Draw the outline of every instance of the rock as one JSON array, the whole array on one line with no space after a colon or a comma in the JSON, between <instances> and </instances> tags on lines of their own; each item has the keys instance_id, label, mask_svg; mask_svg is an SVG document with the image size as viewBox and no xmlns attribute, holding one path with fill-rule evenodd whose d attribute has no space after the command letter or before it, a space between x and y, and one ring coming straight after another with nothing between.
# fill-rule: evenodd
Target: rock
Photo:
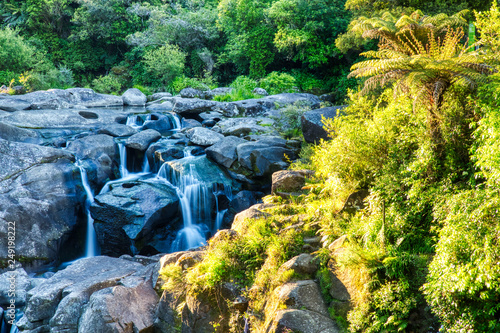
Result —
<instances>
[{"instance_id":1,"label":"rock","mask_svg":"<svg viewBox=\"0 0 500 333\"><path fill-rule=\"evenodd\" d=\"M274 132L273 128L266 125L274 123L274 121L268 118L260 117L247 117L243 118L235 118L227 119L220 121L217 125L221 128L223 135L244 136L248 135L251 133L263 133ZM265 123L266 127L259 125Z\"/></svg>"},{"instance_id":2,"label":"rock","mask_svg":"<svg viewBox=\"0 0 500 333\"><path fill-rule=\"evenodd\" d=\"M169 148L156 150L155 153L155 160L159 161L162 165L165 162L174 160L184 158L184 149L180 147L171 147Z\"/></svg>"},{"instance_id":3,"label":"rock","mask_svg":"<svg viewBox=\"0 0 500 333\"><path fill-rule=\"evenodd\" d=\"M234 91L234 88L228 87L217 87L219 88L212 89L210 92L212 96L212 97L217 96L221 96L229 94L233 91Z\"/></svg>"},{"instance_id":4,"label":"rock","mask_svg":"<svg viewBox=\"0 0 500 333\"><path fill-rule=\"evenodd\" d=\"M193 144L203 146L210 146L215 144L223 139L224 137L223 135L202 127L197 127L187 130L186 134L189 139Z\"/></svg>"},{"instance_id":5,"label":"rock","mask_svg":"<svg viewBox=\"0 0 500 333\"><path fill-rule=\"evenodd\" d=\"M177 260L175 264L178 266L182 267L183 270L187 270L188 268L192 267L203 260L205 253L204 251L187 251L187 252L181 255Z\"/></svg>"},{"instance_id":6,"label":"rock","mask_svg":"<svg viewBox=\"0 0 500 333\"><path fill-rule=\"evenodd\" d=\"M10 98L1 98L0 101L0 110L11 112L29 109L31 105L31 103L19 98L12 98L8 97Z\"/></svg>"},{"instance_id":7,"label":"rock","mask_svg":"<svg viewBox=\"0 0 500 333\"><path fill-rule=\"evenodd\" d=\"M57 258L62 245L68 234L72 232L77 222L78 197L77 186L80 182L80 176L76 168L73 164L74 156L67 151L24 143L16 143L0 139L0 160L2 164L0 171L0 239L7 239L8 227L16 226L16 256L24 258L26 267L35 262L49 262ZM8 258L7 246L2 246L0 250L0 261Z\"/></svg>"},{"instance_id":8,"label":"rock","mask_svg":"<svg viewBox=\"0 0 500 333\"><path fill-rule=\"evenodd\" d=\"M16 270L12 270L2 274L0 274L0 306L6 307L9 305L12 298L11 295L13 290L15 294L14 298L16 306L21 306L25 305L27 292L30 287L30 279L26 271L22 268L17 268ZM0 318L1 321L1 315Z\"/></svg>"},{"instance_id":9,"label":"rock","mask_svg":"<svg viewBox=\"0 0 500 333\"><path fill-rule=\"evenodd\" d=\"M146 95L136 88L131 88L127 90L126 90L122 96L123 100L123 105L138 106L145 106L147 99Z\"/></svg>"},{"instance_id":10,"label":"rock","mask_svg":"<svg viewBox=\"0 0 500 333\"><path fill-rule=\"evenodd\" d=\"M274 319L265 332L272 333L301 332L302 333L340 333L341 331L336 324L336 323L327 317L323 316L311 311L305 310L288 309L276 312Z\"/></svg>"},{"instance_id":11,"label":"rock","mask_svg":"<svg viewBox=\"0 0 500 333\"><path fill-rule=\"evenodd\" d=\"M67 102L63 100L58 98L53 98L55 99L49 99L40 101L36 101L32 103L30 108L34 110L57 110L65 108L69 108L71 105Z\"/></svg>"},{"instance_id":12,"label":"rock","mask_svg":"<svg viewBox=\"0 0 500 333\"><path fill-rule=\"evenodd\" d=\"M259 198L264 195L263 194L262 192L254 192L246 190L245 190L238 192L233 198L230 203L230 205L237 213L247 209L254 205L258 202L257 198Z\"/></svg>"},{"instance_id":13,"label":"rock","mask_svg":"<svg viewBox=\"0 0 500 333\"><path fill-rule=\"evenodd\" d=\"M332 259L328 263L329 274L331 283L329 291L331 297L338 301L350 301L351 299L349 291L346 285L337 277L336 272L337 271L335 263Z\"/></svg>"},{"instance_id":14,"label":"rock","mask_svg":"<svg viewBox=\"0 0 500 333\"><path fill-rule=\"evenodd\" d=\"M239 111L237 107L237 106L232 103L225 102L221 102L217 104L216 104L214 108L212 109L216 112L219 112L223 114L223 116L228 117L235 117L239 115Z\"/></svg>"},{"instance_id":15,"label":"rock","mask_svg":"<svg viewBox=\"0 0 500 333\"><path fill-rule=\"evenodd\" d=\"M300 274L307 274L311 275L315 273L318 269L318 265L314 257L309 254L304 253L297 256L284 263L280 268L280 271L289 270L291 269Z\"/></svg>"},{"instance_id":16,"label":"rock","mask_svg":"<svg viewBox=\"0 0 500 333\"><path fill-rule=\"evenodd\" d=\"M153 315L157 300L151 281L152 270L139 263L120 259L101 256L97 257L81 259L47 279L29 291L27 295L27 304L22 321L24 327L35 329L47 323L51 324L49 329L54 332L89 332L94 331L111 332L111 329L105 329L106 325L114 326L116 322L125 321L124 328L130 326L130 330L123 332L132 332L132 326L140 327L145 319ZM85 330L90 324L88 318L92 318L94 322L98 321L101 314L111 313L115 315L109 317L106 323L101 322L102 328L95 330ZM112 293L114 289L119 297L112 298L110 302L100 303L96 302L100 295ZM135 314L137 319L127 324L126 319L134 316ZM122 314L111 311L118 308ZM141 303L141 307L135 306L137 302ZM142 315L143 319L137 318Z\"/></svg>"},{"instance_id":17,"label":"rock","mask_svg":"<svg viewBox=\"0 0 500 333\"><path fill-rule=\"evenodd\" d=\"M169 134L173 130L179 127L178 121L173 114L153 114L151 120L145 122L142 128L144 130L148 129L152 129L157 131L162 134Z\"/></svg>"},{"instance_id":18,"label":"rock","mask_svg":"<svg viewBox=\"0 0 500 333\"><path fill-rule=\"evenodd\" d=\"M158 100L162 98L168 97L172 97L172 94L167 92L158 92L160 93L155 93L149 96L147 96L148 101L154 101Z\"/></svg>"},{"instance_id":19,"label":"rock","mask_svg":"<svg viewBox=\"0 0 500 333\"><path fill-rule=\"evenodd\" d=\"M64 90L71 95L68 102L74 104L76 104L87 107L102 107L123 106L123 98L120 96L109 95L96 93L91 89L85 88L72 88Z\"/></svg>"},{"instance_id":20,"label":"rock","mask_svg":"<svg viewBox=\"0 0 500 333\"><path fill-rule=\"evenodd\" d=\"M133 135L126 140L125 145L127 148L137 150L142 152L146 151L151 143L156 141L160 139L162 135L157 131L152 129L148 129Z\"/></svg>"},{"instance_id":21,"label":"rock","mask_svg":"<svg viewBox=\"0 0 500 333\"><path fill-rule=\"evenodd\" d=\"M269 146L263 143L258 142L250 142L241 144L237 146L238 161L240 165L248 170L253 172L255 176L264 177L270 176L274 172L287 168L288 164L286 159L295 159L296 157L295 153L291 150L286 148Z\"/></svg>"},{"instance_id":22,"label":"rock","mask_svg":"<svg viewBox=\"0 0 500 333\"><path fill-rule=\"evenodd\" d=\"M202 124L198 121L194 119L191 119L183 118L181 122L181 127L184 129L188 129L196 127L202 127Z\"/></svg>"},{"instance_id":23,"label":"rock","mask_svg":"<svg viewBox=\"0 0 500 333\"><path fill-rule=\"evenodd\" d=\"M299 103L312 109L319 108L321 102L317 96L311 94L301 93L283 93L280 94L268 96L258 99L254 99L232 102L229 104L235 105L240 113L247 116L253 116L264 115L270 111L285 107L292 104Z\"/></svg>"},{"instance_id":24,"label":"rock","mask_svg":"<svg viewBox=\"0 0 500 333\"><path fill-rule=\"evenodd\" d=\"M218 102L194 98L176 98L174 104L173 111L181 116L186 117L190 116L192 117L200 113L208 111L213 111L214 108L218 106Z\"/></svg>"},{"instance_id":25,"label":"rock","mask_svg":"<svg viewBox=\"0 0 500 333\"><path fill-rule=\"evenodd\" d=\"M205 120L201 123L203 127L207 127L209 128L215 126L217 122L215 120L209 119L210 120Z\"/></svg>"},{"instance_id":26,"label":"rock","mask_svg":"<svg viewBox=\"0 0 500 333\"><path fill-rule=\"evenodd\" d=\"M175 233L179 226L179 222L175 219L180 204L175 190L171 187L161 184L145 183L138 181L112 183L110 191L96 196L94 202L90 207L98 240L103 254L117 256L124 254L133 254L134 246L138 252L151 241L154 235L151 231L155 230L155 234L162 234L164 238L173 240ZM159 252L168 252L169 248L155 248Z\"/></svg>"},{"instance_id":27,"label":"rock","mask_svg":"<svg viewBox=\"0 0 500 333\"><path fill-rule=\"evenodd\" d=\"M296 331L306 333L339 333L340 331L335 322L329 318L329 314L326 306L321 296L319 288L315 282L311 280L302 280L304 281L291 282L287 283L275 290L274 295L270 302L266 306L266 322L269 322L266 332L279 332ZM275 309L286 307L286 309L277 311Z\"/></svg>"},{"instance_id":28,"label":"rock","mask_svg":"<svg viewBox=\"0 0 500 333\"><path fill-rule=\"evenodd\" d=\"M217 303L217 300L213 300L214 297L205 292L201 292L194 295L188 295L186 298L186 304L183 309L182 314L182 333L211 333L215 332L213 325L213 323L218 323L217 331L224 332L229 332L228 313L228 306L224 299L220 299Z\"/></svg>"},{"instance_id":29,"label":"rock","mask_svg":"<svg viewBox=\"0 0 500 333\"><path fill-rule=\"evenodd\" d=\"M163 101L162 103L158 103L150 104L146 107L147 110L151 112L164 112L171 111L173 110L173 106L172 102L168 101Z\"/></svg>"},{"instance_id":30,"label":"rock","mask_svg":"<svg viewBox=\"0 0 500 333\"><path fill-rule=\"evenodd\" d=\"M129 136L133 135L137 133L137 130L127 125L121 124L111 124L98 130L97 133L100 134L104 134L109 135L113 137L122 137Z\"/></svg>"},{"instance_id":31,"label":"rock","mask_svg":"<svg viewBox=\"0 0 500 333\"><path fill-rule=\"evenodd\" d=\"M198 117L202 120L213 120L217 122L221 120L223 115L222 114L221 112L211 111L209 112L204 112L199 114Z\"/></svg>"},{"instance_id":32,"label":"rock","mask_svg":"<svg viewBox=\"0 0 500 333\"><path fill-rule=\"evenodd\" d=\"M333 252L339 248L343 246L343 244L347 238L347 235L343 235L337 239L332 243L328 246L329 251L332 252Z\"/></svg>"},{"instance_id":33,"label":"rock","mask_svg":"<svg viewBox=\"0 0 500 333\"><path fill-rule=\"evenodd\" d=\"M236 147L240 144L247 142L240 138L233 136L224 137L219 141L205 150L208 157L217 163L229 169L231 166L237 159Z\"/></svg>"},{"instance_id":34,"label":"rock","mask_svg":"<svg viewBox=\"0 0 500 333\"><path fill-rule=\"evenodd\" d=\"M336 94L323 94L319 96L319 99L324 102L334 102L336 98Z\"/></svg>"},{"instance_id":35,"label":"rock","mask_svg":"<svg viewBox=\"0 0 500 333\"><path fill-rule=\"evenodd\" d=\"M189 87L187 88L185 88L180 91L179 94L182 98L199 98L203 96L204 95L202 91L200 90Z\"/></svg>"},{"instance_id":36,"label":"rock","mask_svg":"<svg viewBox=\"0 0 500 333\"><path fill-rule=\"evenodd\" d=\"M320 139L326 140L330 139L327 132L325 131L323 122L322 121L323 118L328 119L334 119L337 115L345 106L336 106L334 107L329 107L305 112L301 118L301 126L304 138L306 142L311 143L316 143L320 141Z\"/></svg>"},{"instance_id":37,"label":"rock","mask_svg":"<svg viewBox=\"0 0 500 333\"><path fill-rule=\"evenodd\" d=\"M247 116L256 116L265 114L272 107L270 104L269 107L264 106L262 101L258 99L249 99L251 100L246 100L231 102L229 103L236 107L238 111L238 113Z\"/></svg>"},{"instance_id":38,"label":"rock","mask_svg":"<svg viewBox=\"0 0 500 333\"><path fill-rule=\"evenodd\" d=\"M22 142L29 143L41 143L41 139L38 133L32 130L21 128L0 122L0 138L10 141Z\"/></svg>"},{"instance_id":39,"label":"rock","mask_svg":"<svg viewBox=\"0 0 500 333\"><path fill-rule=\"evenodd\" d=\"M248 220L252 220L271 217L271 215L258 209L259 205L255 205L237 214L234 219L231 229L237 232L242 236L246 231L248 223L252 223Z\"/></svg>"},{"instance_id":40,"label":"rock","mask_svg":"<svg viewBox=\"0 0 500 333\"><path fill-rule=\"evenodd\" d=\"M282 192L288 193L293 192L299 192L305 184L305 177L308 173L304 170L297 171L291 170L284 170L273 173L272 178L272 194L278 194Z\"/></svg>"},{"instance_id":41,"label":"rock","mask_svg":"<svg viewBox=\"0 0 500 333\"><path fill-rule=\"evenodd\" d=\"M258 88L255 88L252 92L252 93L263 96L267 96L269 95L267 91L265 89L257 87Z\"/></svg>"},{"instance_id":42,"label":"rock","mask_svg":"<svg viewBox=\"0 0 500 333\"><path fill-rule=\"evenodd\" d=\"M181 302L181 297L170 292L164 291L160 299L155 315L155 320L154 324L156 332L167 333L174 333L178 332L177 327L178 327L176 322L179 315L176 310Z\"/></svg>"},{"instance_id":43,"label":"rock","mask_svg":"<svg viewBox=\"0 0 500 333\"><path fill-rule=\"evenodd\" d=\"M150 284L143 282L134 287L130 288L123 286L117 286L103 289L93 293L86 308L81 317L78 328L78 332L118 332L133 333L137 332L142 333L153 332L156 308L158 303L158 296Z\"/></svg>"}]
</instances>

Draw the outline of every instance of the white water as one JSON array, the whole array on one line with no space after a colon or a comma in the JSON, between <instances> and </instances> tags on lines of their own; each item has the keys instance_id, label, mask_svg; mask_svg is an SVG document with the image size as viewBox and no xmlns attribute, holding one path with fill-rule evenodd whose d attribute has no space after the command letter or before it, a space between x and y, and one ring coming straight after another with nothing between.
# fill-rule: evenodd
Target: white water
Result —
<instances>
[{"instance_id":1,"label":"white water","mask_svg":"<svg viewBox=\"0 0 500 333\"><path fill-rule=\"evenodd\" d=\"M87 172L79 160L75 165L80 169L80 172L83 186L87 196L85 203L85 208L87 215L87 227L86 232L87 234L85 248L85 257L93 257L99 254L99 251L97 243L97 239L93 223L95 223L90 213L89 207L93 203L94 199L93 193L88 181Z\"/></svg>"}]
</instances>

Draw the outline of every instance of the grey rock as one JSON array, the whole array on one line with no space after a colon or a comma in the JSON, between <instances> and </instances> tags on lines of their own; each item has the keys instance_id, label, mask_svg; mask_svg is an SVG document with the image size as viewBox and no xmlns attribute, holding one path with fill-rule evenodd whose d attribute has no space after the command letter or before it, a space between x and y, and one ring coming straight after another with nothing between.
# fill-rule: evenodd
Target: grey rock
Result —
<instances>
[{"instance_id":1,"label":"grey rock","mask_svg":"<svg viewBox=\"0 0 500 333\"><path fill-rule=\"evenodd\" d=\"M104 332L143 333L152 332L154 329L154 322L156 309L158 302L158 296L152 287L148 284L143 282L133 287L118 286L110 288L106 288L93 293L86 308L81 317L78 328L78 332Z\"/></svg>"},{"instance_id":2,"label":"grey rock","mask_svg":"<svg viewBox=\"0 0 500 333\"><path fill-rule=\"evenodd\" d=\"M41 143L41 139L39 135L36 131L21 128L0 122L0 138L10 141L30 143L34 143L36 144Z\"/></svg>"},{"instance_id":3,"label":"grey rock","mask_svg":"<svg viewBox=\"0 0 500 333\"><path fill-rule=\"evenodd\" d=\"M255 94L263 96L267 96L269 95L267 91L265 89L257 87L258 88L255 88L252 92Z\"/></svg>"},{"instance_id":4,"label":"grey rock","mask_svg":"<svg viewBox=\"0 0 500 333\"><path fill-rule=\"evenodd\" d=\"M137 150L142 152L146 151L151 143L156 141L160 139L162 135L157 131L152 129L148 129L133 135L127 139L125 143L126 147L132 149Z\"/></svg>"},{"instance_id":5,"label":"grey rock","mask_svg":"<svg viewBox=\"0 0 500 333\"><path fill-rule=\"evenodd\" d=\"M8 97L10 98L4 98L0 99L0 110L11 112L29 109L31 105L31 103L23 99L16 98L12 98Z\"/></svg>"},{"instance_id":6,"label":"grey rock","mask_svg":"<svg viewBox=\"0 0 500 333\"><path fill-rule=\"evenodd\" d=\"M305 333L340 333L341 331L336 323L329 318L308 310L286 309L288 310L281 310L276 313L272 322L267 329L266 332L273 333L298 332Z\"/></svg>"},{"instance_id":7,"label":"grey rock","mask_svg":"<svg viewBox=\"0 0 500 333\"><path fill-rule=\"evenodd\" d=\"M0 274L0 306L3 306L4 308L9 305L12 298L9 294L13 291L15 292L15 298L14 298L16 306L22 306L25 304L26 300L27 291L30 287L30 279L26 271L22 268L17 268L17 269Z\"/></svg>"},{"instance_id":8,"label":"grey rock","mask_svg":"<svg viewBox=\"0 0 500 333\"><path fill-rule=\"evenodd\" d=\"M218 123L214 120L210 119L206 120L205 119L202 123L202 126L205 127L211 128L212 127L216 125Z\"/></svg>"},{"instance_id":9,"label":"grey rock","mask_svg":"<svg viewBox=\"0 0 500 333\"><path fill-rule=\"evenodd\" d=\"M294 257L283 264L280 268L280 270L293 270L300 274L313 274L318 270L318 265L313 256L309 254L304 253Z\"/></svg>"},{"instance_id":10,"label":"grey rock","mask_svg":"<svg viewBox=\"0 0 500 333\"><path fill-rule=\"evenodd\" d=\"M321 102L317 96L304 93L284 93L280 94L268 96L258 99L253 99L233 102L229 102L238 108L240 114L251 116L263 115L269 112L269 111L278 109L294 104L299 103L312 109L319 108Z\"/></svg>"},{"instance_id":11,"label":"grey rock","mask_svg":"<svg viewBox=\"0 0 500 333\"><path fill-rule=\"evenodd\" d=\"M238 192L230 202L230 206L238 213L249 208L254 205L257 204L258 200L257 199L258 193L251 191L247 190L243 190L243 191Z\"/></svg>"},{"instance_id":12,"label":"grey rock","mask_svg":"<svg viewBox=\"0 0 500 333\"><path fill-rule=\"evenodd\" d=\"M186 134L189 139L193 144L203 146L210 146L215 144L223 139L224 137L223 135L202 127L197 127L187 130Z\"/></svg>"},{"instance_id":13,"label":"grey rock","mask_svg":"<svg viewBox=\"0 0 500 333\"><path fill-rule=\"evenodd\" d=\"M0 159L2 163L0 170L0 239L7 239L8 227L15 223L16 231L16 255L26 259L26 266L35 261L48 262L56 258L63 240L67 234L72 231L77 221L77 211L78 199L76 186L79 182L79 174L73 164L74 158L69 152L52 148L23 143L11 142L0 139ZM8 259L7 246L0 247L0 259Z\"/></svg>"},{"instance_id":14,"label":"grey rock","mask_svg":"<svg viewBox=\"0 0 500 333\"><path fill-rule=\"evenodd\" d=\"M193 116L203 112L209 111L213 111L214 108L218 106L218 102L200 99L194 98L176 98L174 104L173 111L180 115L184 117Z\"/></svg>"},{"instance_id":15,"label":"grey rock","mask_svg":"<svg viewBox=\"0 0 500 333\"><path fill-rule=\"evenodd\" d=\"M174 115L168 113L166 114L161 114L155 113L151 115L151 120L145 122L142 128L144 129L152 129L157 131L162 134L169 134L173 130L178 128L178 123Z\"/></svg>"},{"instance_id":16,"label":"grey rock","mask_svg":"<svg viewBox=\"0 0 500 333\"><path fill-rule=\"evenodd\" d=\"M123 99L121 96L117 96L104 94L100 94L95 92L91 89L85 88L70 88L65 91L70 94L69 101L70 103L79 105L87 107L104 107L123 106Z\"/></svg>"},{"instance_id":17,"label":"grey rock","mask_svg":"<svg viewBox=\"0 0 500 333\"><path fill-rule=\"evenodd\" d=\"M121 137L130 136L137 133L137 130L129 126L122 124L112 124L110 125L105 126L107 127L102 128L97 131L98 134L104 134L109 135L115 137Z\"/></svg>"},{"instance_id":18,"label":"grey rock","mask_svg":"<svg viewBox=\"0 0 500 333\"><path fill-rule=\"evenodd\" d=\"M160 93L155 93L149 96L147 96L148 101L155 101L165 97L172 97L172 94L167 92L158 92Z\"/></svg>"},{"instance_id":19,"label":"grey rock","mask_svg":"<svg viewBox=\"0 0 500 333\"><path fill-rule=\"evenodd\" d=\"M234 90L234 88L228 87L219 87L214 89L213 89L210 91L213 97L214 96L226 95L230 93Z\"/></svg>"},{"instance_id":20,"label":"grey rock","mask_svg":"<svg viewBox=\"0 0 500 333\"><path fill-rule=\"evenodd\" d=\"M327 119L331 119L335 118L340 111L346 106L337 106L335 107L329 107L305 112L301 118L301 126L304 138L306 142L310 143L319 142L321 139L326 140L330 139L325 129L322 120L323 118Z\"/></svg>"},{"instance_id":21,"label":"grey rock","mask_svg":"<svg viewBox=\"0 0 500 333\"><path fill-rule=\"evenodd\" d=\"M36 101L31 104L31 109L36 110L57 110L70 107L70 105L68 102L58 98L53 98L55 99L49 99L40 101Z\"/></svg>"},{"instance_id":22,"label":"grey rock","mask_svg":"<svg viewBox=\"0 0 500 333\"><path fill-rule=\"evenodd\" d=\"M237 146L238 162L245 168L250 171L254 172L255 176L264 177L270 176L274 172L287 168L288 164L287 159L295 159L296 157L295 153L291 150L286 148L269 146L259 141L251 142L241 144Z\"/></svg>"},{"instance_id":23,"label":"grey rock","mask_svg":"<svg viewBox=\"0 0 500 333\"><path fill-rule=\"evenodd\" d=\"M138 106L143 106L147 103L147 99L146 95L136 88L131 88L127 90L126 90L122 96L123 101L123 105Z\"/></svg>"},{"instance_id":24,"label":"grey rock","mask_svg":"<svg viewBox=\"0 0 500 333\"><path fill-rule=\"evenodd\" d=\"M208 112L204 112L199 114L198 117L203 120L212 120L217 121L217 122L221 120L223 115L222 114L221 112L214 111L210 111Z\"/></svg>"},{"instance_id":25,"label":"grey rock","mask_svg":"<svg viewBox=\"0 0 500 333\"><path fill-rule=\"evenodd\" d=\"M202 124L198 121L194 119L183 118L181 122L181 125L182 129L188 129L196 127L202 127Z\"/></svg>"},{"instance_id":26,"label":"grey rock","mask_svg":"<svg viewBox=\"0 0 500 333\"><path fill-rule=\"evenodd\" d=\"M179 331L176 328L176 321L178 317L178 314L176 310L181 302L181 298L174 294L166 291L164 291L160 299L156 312L154 325L157 332L168 333L175 333Z\"/></svg>"},{"instance_id":27,"label":"grey rock","mask_svg":"<svg viewBox=\"0 0 500 333\"><path fill-rule=\"evenodd\" d=\"M118 256L124 254L133 254L132 247L135 246L139 251L151 241L154 235L152 231L161 232L173 240L179 222L176 218L179 202L176 192L172 187L163 184L145 183L137 181L118 182L111 185L111 191L97 195L94 202L90 207L98 240L103 254ZM169 248L157 248L157 252L166 252Z\"/></svg>"},{"instance_id":28,"label":"grey rock","mask_svg":"<svg viewBox=\"0 0 500 333\"><path fill-rule=\"evenodd\" d=\"M102 153L106 154L112 158L118 157L118 153L113 137L109 135L103 134L99 134L95 135L91 135L72 141L68 146L68 151L74 152L76 156L82 159L86 158L97 159Z\"/></svg>"},{"instance_id":29,"label":"grey rock","mask_svg":"<svg viewBox=\"0 0 500 333\"><path fill-rule=\"evenodd\" d=\"M182 98L199 98L203 96L203 91L189 87L187 88L185 88L180 91L179 94Z\"/></svg>"},{"instance_id":30,"label":"grey rock","mask_svg":"<svg viewBox=\"0 0 500 333\"><path fill-rule=\"evenodd\" d=\"M237 159L236 147L240 144L245 143L245 140L234 136L228 136L223 138L218 142L206 149L206 153L208 157L217 163L229 169L231 166Z\"/></svg>"},{"instance_id":31,"label":"grey rock","mask_svg":"<svg viewBox=\"0 0 500 333\"><path fill-rule=\"evenodd\" d=\"M251 133L261 133L272 132L275 130L271 127L267 126L265 127L260 124L272 124L273 122L271 119L262 117L246 117L242 118L233 118L227 119L220 121L217 125L221 128L223 135L245 136Z\"/></svg>"},{"instance_id":32,"label":"grey rock","mask_svg":"<svg viewBox=\"0 0 500 333\"><path fill-rule=\"evenodd\" d=\"M168 101L163 101L162 103L158 103L150 104L146 107L147 110L153 112L164 112L171 111L173 110L173 106L172 102Z\"/></svg>"}]
</instances>

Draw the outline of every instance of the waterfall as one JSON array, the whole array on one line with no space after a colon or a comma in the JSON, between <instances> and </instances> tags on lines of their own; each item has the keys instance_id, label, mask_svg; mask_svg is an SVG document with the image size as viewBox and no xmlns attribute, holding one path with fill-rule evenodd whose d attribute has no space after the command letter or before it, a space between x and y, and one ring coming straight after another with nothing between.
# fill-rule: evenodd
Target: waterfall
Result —
<instances>
[{"instance_id":1,"label":"waterfall","mask_svg":"<svg viewBox=\"0 0 500 333\"><path fill-rule=\"evenodd\" d=\"M93 193L91 189L90 185L88 181L87 172L79 160L75 165L80 169L82 184L86 193L85 209L87 214L87 222L85 252L85 257L93 257L98 255L98 250L96 234L93 225L94 221L90 213L89 207L93 203L94 199Z\"/></svg>"},{"instance_id":2,"label":"waterfall","mask_svg":"<svg viewBox=\"0 0 500 333\"><path fill-rule=\"evenodd\" d=\"M178 233L175 240L172 244L171 251L174 252L188 249L204 245L206 241L204 234L208 230L206 223L210 218L210 192L208 186L199 180L193 163L189 165L189 172L186 174L179 174L174 170L169 167L168 163L164 163L157 174L157 178L169 183L176 188L180 203L183 220L183 227Z\"/></svg>"},{"instance_id":3,"label":"waterfall","mask_svg":"<svg viewBox=\"0 0 500 333\"><path fill-rule=\"evenodd\" d=\"M127 155L126 146L121 142L118 143L120 159L120 164L119 168L120 174L122 178L126 178L127 177L129 173L127 167Z\"/></svg>"}]
</instances>

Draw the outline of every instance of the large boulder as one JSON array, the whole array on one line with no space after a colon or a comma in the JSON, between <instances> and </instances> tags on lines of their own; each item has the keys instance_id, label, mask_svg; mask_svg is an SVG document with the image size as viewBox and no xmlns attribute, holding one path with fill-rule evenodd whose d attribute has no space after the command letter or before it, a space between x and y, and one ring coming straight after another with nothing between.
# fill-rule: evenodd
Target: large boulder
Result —
<instances>
[{"instance_id":1,"label":"large boulder","mask_svg":"<svg viewBox=\"0 0 500 333\"><path fill-rule=\"evenodd\" d=\"M154 290L153 273L158 264L145 266L138 262L101 256L90 258L80 259L65 269L57 272L51 277L44 280L27 293L27 304L23 317L18 323L19 329L40 332L63 332L72 333L83 332L145 332L152 329L154 312L158 299Z\"/></svg>"},{"instance_id":2,"label":"large boulder","mask_svg":"<svg viewBox=\"0 0 500 333\"><path fill-rule=\"evenodd\" d=\"M122 96L123 100L123 104L127 106L142 106L146 105L147 99L146 95L136 88L130 88L124 92Z\"/></svg>"},{"instance_id":3,"label":"large boulder","mask_svg":"<svg viewBox=\"0 0 500 333\"><path fill-rule=\"evenodd\" d=\"M195 127L189 130L185 133L189 139L193 144L201 146L209 146L213 145L222 140L224 136L209 129L201 127Z\"/></svg>"},{"instance_id":4,"label":"large boulder","mask_svg":"<svg viewBox=\"0 0 500 333\"><path fill-rule=\"evenodd\" d=\"M218 102L208 100L193 98L176 98L174 104L173 111L181 116L186 117L194 117L200 113L208 111L212 111L218 104Z\"/></svg>"},{"instance_id":5,"label":"large boulder","mask_svg":"<svg viewBox=\"0 0 500 333\"><path fill-rule=\"evenodd\" d=\"M175 190L171 187L163 184L149 183L137 181L119 182L112 184L109 192L98 194L90 208L98 240L103 254L117 256L124 254L132 254L136 251L140 251L148 245L154 246L148 242L153 241L153 236L162 235L166 241L175 239L175 233L179 228L178 214L179 200ZM155 248L159 252L167 252L170 248Z\"/></svg>"},{"instance_id":6,"label":"large boulder","mask_svg":"<svg viewBox=\"0 0 500 333\"><path fill-rule=\"evenodd\" d=\"M130 126L124 124L114 123L116 124L106 125L98 130L97 133L100 134L105 134L109 135L113 137L124 137L133 135L137 133L136 129Z\"/></svg>"},{"instance_id":7,"label":"large boulder","mask_svg":"<svg viewBox=\"0 0 500 333\"><path fill-rule=\"evenodd\" d=\"M243 235L246 231L249 223L253 220L271 217L271 214L264 212L261 204L257 204L235 215L231 228L231 229Z\"/></svg>"},{"instance_id":8,"label":"large boulder","mask_svg":"<svg viewBox=\"0 0 500 333\"><path fill-rule=\"evenodd\" d=\"M100 94L95 92L91 89L87 88L72 88L64 90L66 91L64 92L69 93L68 102L74 104L86 107L116 107L123 106L123 99L121 96L117 96L104 94Z\"/></svg>"},{"instance_id":9,"label":"large boulder","mask_svg":"<svg viewBox=\"0 0 500 333\"><path fill-rule=\"evenodd\" d=\"M208 157L217 163L229 169L233 163L237 160L237 156L236 147L240 144L246 143L246 140L233 136L228 136L223 138L219 141L205 150Z\"/></svg>"},{"instance_id":10,"label":"large boulder","mask_svg":"<svg viewBox=\"0 0 500 333\"><path fill-rule=\"evenodd\" d=\"M329 107L305 112L301 118L301 126L304 138L306 142L311 143L319 142L321 139L325 140L329 140L329 136L324 127L323 119L331 119L335 118L338 114L345 106L336 106L334 107Z\"/></svg>"},{"instance_id":11,"label":"large boulder","mask_svg":"<svg viewBox=\"0 0 500 333\"><path fill-rule=\"evenodd\" d=\"M5 272L7 273L0 274L0 307L6 308L10 304L12 297L12 290L15 294L13 297L15 301L16 306L23 306L26 301L27 290L29 289L30 285L30 279L27 273L23 268L20 267L16 269Z\"/></svg>"},{"instance_id":12,"label":"large boulder","mask_svg":"<svg viewBox=\"0 0 500 333\"><path fill-rule=\"evenodd\" d=\"M271 119L262 117L247 117L245 118L235 118L227 119L220 121L217 125L221 128L223 135L241 136L245 136L251 133L259 133L274 132L274 129L270 126L275 122Z\"/></svg>"},{"instance_id":13,"label":"large boulder","mask_svg":"<svg viewBox=\"0 0 500 333\"><path fill-rule=\"evenodd\" d=\"M74 159L73 155L66 151L31 144L10 142L0 139L0 235L1 239L7 239L9 227L15 226L16 232L16 256L24 258L26 265L34 261L49 262L58 258L62 245L77 223L78 207L82 192L76 189L80 182L80 176L73 164ZM6 262L8 257L8 247L3 245L0 249L0 260Z\"/></svg>"},{"instance_id":14,"label":"large boulder","mask_svg":"<svg viewBox=\"0 0 500 333\"><path fill-rule=\"evenodd\" d=\"M321 102L317 96L311 94L301 93L284 93L280 94L268 96L262 98L231 102L231 104L235 105L239 111L240 114L251 116L263 115L269 112L270 110L274 110L298 103L313 109L319 108Z\"/></svg>"},{"instance_id":15,"label":"large boulder","mask_svg":"<svg viewBox=\"0 0 500 333\"><path fill-rule=\"evenodd\" d=\"M312 172L304 170L284 170L273 173L272 178L272 194L286 193L295 192L299 192L305 184L305 180L307 175L308 175Z\"/></svg>"}]
</instances>

